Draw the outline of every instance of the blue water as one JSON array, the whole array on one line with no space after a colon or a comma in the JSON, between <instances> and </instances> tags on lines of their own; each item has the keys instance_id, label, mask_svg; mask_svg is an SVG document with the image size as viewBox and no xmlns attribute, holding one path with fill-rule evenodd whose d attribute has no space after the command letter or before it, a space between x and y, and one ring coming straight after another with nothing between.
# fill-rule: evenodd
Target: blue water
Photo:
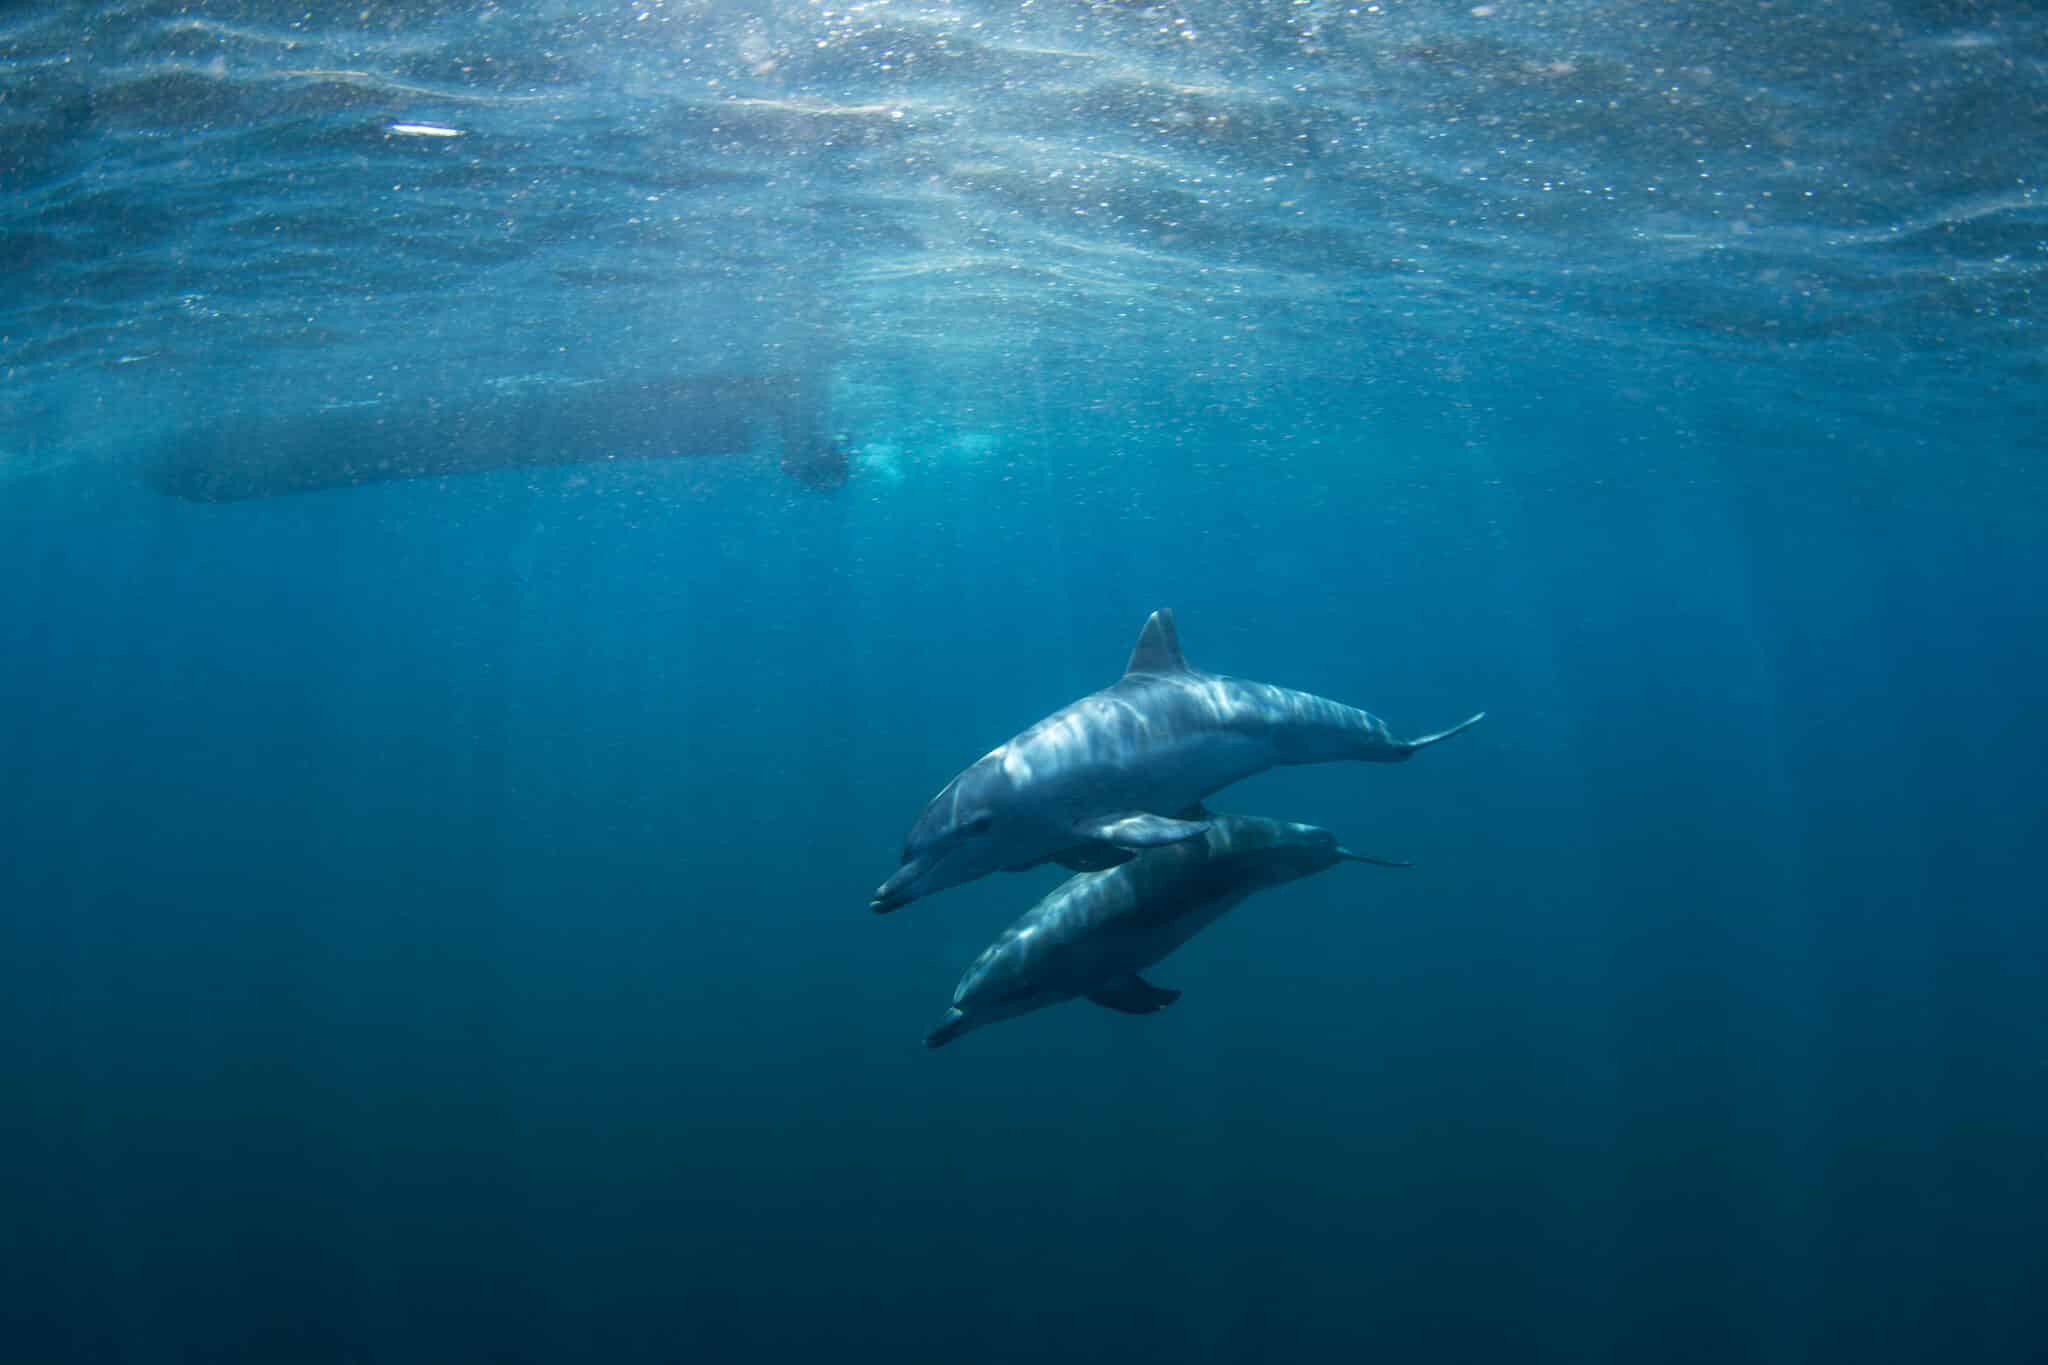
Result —
<instances>
[{"instance_id":1,"label":"blue water","mask_svg":"<svg viewBox=\"0 0 2048 1365\"><path fill-rule=\"evenodd\" d=\"M2040 888L2048 749L2048 312L2048 26L2026 5L854 4L601 5L158 5L44 6L0 18L0 1357L25 1361L1773 1361L2034 1361L2048 1356L2048 931ZM1404 766L1291 768L1230 788L1217 807L1315 822L1412 870L1344 867L1256 898L1150 974L1186 997L1145 1019L1072 1004L923 1049L962 967L1062 873L999 874L878 919L862 908L929 794L994 743L1116 674L1147 612L1164 605L1196 665L1323 692L1419 733L1486 707L1484 725ZM523 468L207 506L151 490L153 452L236 420L771 363L822 355L853 475L835 494L800 488L769 457Z\"/></svg>"}]
</instances>

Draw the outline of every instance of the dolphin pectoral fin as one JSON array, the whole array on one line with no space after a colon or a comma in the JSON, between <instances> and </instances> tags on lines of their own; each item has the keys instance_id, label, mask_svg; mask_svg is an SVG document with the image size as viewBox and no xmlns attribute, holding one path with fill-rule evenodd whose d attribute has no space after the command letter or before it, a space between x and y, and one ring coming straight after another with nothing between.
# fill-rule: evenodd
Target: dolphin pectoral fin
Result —
<instances>
[{"instance_id":1,"label":"dolphin pectoral fin","mask_svg":"<svg viewBox=\"0 0 2048 1365\"><path fill-rule=\"evenodd\" d=\"M1414 866L1412 862L1405 860L1395 860L1360 854L1340 846L1336 851L1339 857L1346 860L1386 867L1401 868Z\"/></svg>"},{"instance_id":2,"label":"dolphin pectoral fin","mask_svg":"<svg viewBox=\"0 0 2048 1365\"><path fill-rule=\"evenodd\" d=\"M1087 997L1090 1001L1108 1009L1124 1013L1141 1015L1154 1013L1180 999L1182 991L1153 986L1134 973L1090 992Z\"/></svg>"},{"instance_id":3,"label":"dolphin pectoral fin","mask_svg":"<svg viewBox=\"0 0 2048 1365\"><path fill-rule=\"evenodd\" d=\"M1453 737L1484 719L1486 712L1481 711L1461 722L1444 730L1402 742L1403 757L1423 748Z\"/></svg>"},{"instance_id":4,"label":"dolphin pectoral fin","mask_svg":"<svg viewBox=\"0 0 2048 1365\"><path fill-rule=\"evenodd\" d=\"M1210 828L1209 822L1181 820L1143 812L1127 812L1077 821L1073 827L1075 833L1082 838L1134 849L1152 848L1186 841L1204 835Z\"/></svg>"},{"instance_id":5,"label":"dolphin pectoral fin","mask_svg":"<svg viewBox=\"0 0 2048 1365\"><path fill-rule=\"evenodd\" d=\"M1107 870L1130 860L1135 854L1127 849L1100 842L1093 842L1073 847L1053 856L1052 861L1073 872L1093 872Z\"/></svg>"}]
</instances>

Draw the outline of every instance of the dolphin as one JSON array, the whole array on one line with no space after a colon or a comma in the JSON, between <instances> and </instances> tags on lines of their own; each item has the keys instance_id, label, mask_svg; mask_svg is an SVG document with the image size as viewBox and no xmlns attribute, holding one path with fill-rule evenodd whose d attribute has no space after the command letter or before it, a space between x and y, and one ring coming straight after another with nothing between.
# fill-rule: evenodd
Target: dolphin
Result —
<instances>
[{"instance_id":1,"label":"dolphin","mask_svg":"<svg viewBox=\"0 0 2048 1365\"><path fill-rule=\"evenodd\" d=\"M1314 826L1198 811L1205 831L1198 837L1146 851L1109 870L1081 873L1067 880L1007 928L962 975L949 1007L924 1041L936 1048L976 1028L1079 997L1123 1013L1150 1014L1174 1002L1182 993L1152 985L1139 975L1256 891L1316 874L1345 860L1406 866L1344 850L1331 832Z\"/></svg>"},{"instance_id":2,"label":"dolphin","mask_svg":"<svg viewBox=\"0 0 2048 1365\"><path fill-rule=\"evenodd\" d=\"M1038 722L957 775L926 807L909 832L898 869L875 891L869 908L880 914L999 869L1024 870L1053 860L1076 870L1103 870L1142 850L1192 839L1206 833L1205 821L1172 816L1230 784L1275 766L1342 760L1398 762L1477 723L1484 711L1440 732L1409 740L1396 739L1382 719L1304 691L1195 671L1181 653L1171 610L1161 609L1148 618L1120 680Z\"/></svg>"}]
</instances>

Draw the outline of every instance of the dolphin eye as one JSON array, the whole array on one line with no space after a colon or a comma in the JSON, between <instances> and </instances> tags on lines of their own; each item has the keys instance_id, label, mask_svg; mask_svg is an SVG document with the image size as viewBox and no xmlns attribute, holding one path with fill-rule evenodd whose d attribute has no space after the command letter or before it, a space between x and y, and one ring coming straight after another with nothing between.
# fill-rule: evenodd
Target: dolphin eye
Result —
<instances>
[{"instance_id":1,"label":"dolphin eye","mask_svg":"<svg viewBox=\"0 0 2048 1365\"><path fill-rule=\"evenodd\" d=\"M978 834L983 833L990 829L993 823L993 818L991 814L984 813L971 820L961 827L963 833L972 834Z\"/></svg>"}]
</instances>

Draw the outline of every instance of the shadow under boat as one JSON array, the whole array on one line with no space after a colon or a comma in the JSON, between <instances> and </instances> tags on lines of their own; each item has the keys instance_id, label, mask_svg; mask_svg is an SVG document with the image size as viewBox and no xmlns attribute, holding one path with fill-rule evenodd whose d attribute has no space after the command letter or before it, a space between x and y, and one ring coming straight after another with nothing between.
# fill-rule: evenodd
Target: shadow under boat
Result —
<instances>
[{"instance_id":1,"label":"shadow under boat","mask_svg":"<svg viewBox=\"0 0 2048 1365\"><path fill-rule=\"evenodd\" d=\"M848 452L827 428L821 382L805 375L773 372L557 385L478 397L398 400L290 416L226 417L181 431L163 446L147 466L147 480L157 491L195 501L229 502L400 480L569 464L746 455L776 449L784 473L813 489L832 490L847 481Z\"/></svg>"}]
</instances>

